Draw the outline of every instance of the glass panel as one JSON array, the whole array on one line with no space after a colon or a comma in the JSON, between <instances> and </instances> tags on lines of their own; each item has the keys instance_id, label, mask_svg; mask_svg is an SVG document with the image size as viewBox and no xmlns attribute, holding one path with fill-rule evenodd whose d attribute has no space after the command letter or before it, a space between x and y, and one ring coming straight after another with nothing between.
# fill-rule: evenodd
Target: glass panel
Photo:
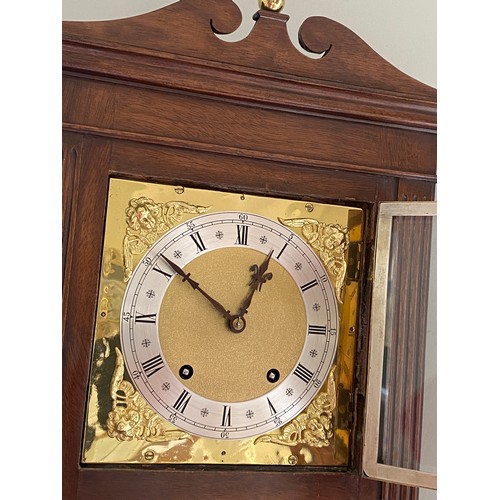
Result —
<instances>
[{"instance_id":1,"label":"glass panel","mask_svg":"<svg viewBox=\"0 0 500 500\"><path fill-rule=\"evenodd\" d=\"M391 240L388 266L386 308L379 431L378 462L382 464L432 473L436 472L436 282L434 218L425 216L395 216L392 220Z\"/></svg>"},{"instance_id":2,"label":"glass panel","mask_svg":"<svg viewBox=\"0 0 500 500\"><path fill-rule=\"evenodd\" d=\"M436 202L391 202L381 204L378 218L372 300L363 454L363 471L369 477L397 485L385 485L391 492L393 486L402 485L433 489L437 489L436 458L436 259ZM414 497L418 490L411 490Z\"/></svg>"},{"instance_id":3,"label":"glass panel","mask_svg":"<svg viewBox=\"0 0 500 500\"><path fill-rule=\"evenodd\" d=\"M437 491L423 488L421 488L417 491L419 492L418 496L418 500L437 500Z\"/></svg>"},{"instance_id":4,"label":"glass panel","mask_svg":"<svg viewBox=\"0 0 500 500\"><path fill-rule=\"evenodd\" d=\"M426 338L425 367L425 379L424 384L422 438L421 446L420 469L421 471L437 474L437 233L437 222L434 218L432 233L429 284L428 307ZM425 492L431 492L435 494L432 490L425 490Z\"/></svg>"}]
</instances>

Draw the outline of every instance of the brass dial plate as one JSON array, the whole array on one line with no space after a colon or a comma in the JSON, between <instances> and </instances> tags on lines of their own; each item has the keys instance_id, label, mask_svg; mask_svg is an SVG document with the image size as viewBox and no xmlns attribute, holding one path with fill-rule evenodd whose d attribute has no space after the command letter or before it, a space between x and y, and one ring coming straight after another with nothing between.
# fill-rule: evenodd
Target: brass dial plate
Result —
<instances>
[{"instance_id":1,"label":"brass dial plate","mask_svg":"<svg viewBox=\"0 0 500 500\"><path fill-rule=\"evenodd\" d=\"M95 330L85 437L82 453L82 461L89 464L108 463L234 463L295 465L300 464L345 466L348 462L350 436L348 412L346 408L352 383L357 324L357 312L363 220L362 210L358 208L246 195L139 182L111 179L104 240L98 307ZM120 314L124 293L133 271L154 242L169 230L200 215L225 210L255 213L282 223L310 245L326 267L339 301L340 322L337 357L328 378L313 402L299 417L273 432L258 437L231 441L203 438L184 432L156 414L138 393L126 368L119 340Z\"/></svg>"}]
</instances>

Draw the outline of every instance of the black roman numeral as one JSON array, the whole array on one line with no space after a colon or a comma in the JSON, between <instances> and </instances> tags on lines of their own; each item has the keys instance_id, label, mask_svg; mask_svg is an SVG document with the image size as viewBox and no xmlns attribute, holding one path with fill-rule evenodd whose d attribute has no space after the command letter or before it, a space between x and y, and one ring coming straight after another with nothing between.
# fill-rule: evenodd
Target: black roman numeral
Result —
<instances>
[{"instance_id":1,"label":"black roman numeral","mask_svg":"<svg viewBox=\"0 0 500 500\"><path fill-rule=\"evenodd\" d=\"M224 407L222 419L222 426L231 426L231 407L229 406L224 405Z\"/></svg>"},{"instance_id":2,"label":"black roman numeral","mask_svg":"<svg viewBox=\"0 0 500 500\"><path fill-rule=\"evenodd\" d=\"M160 354L158 354L158 355L142 363L142 366L146 375L149 379L152 375L163 368L164 364Z\"/></svg>"},{"instance_id":3,"label":"black roman numeral","mask_svg":"<svg viewBox=\"0 0 500 500\"><path fill-rule=\"evenodd\" d=\"M269 399L268 397L267 399L268 403L271 414L271 415L275 415L276 414L276 410Z\"/></svg>"},{"instance_id":4,"label":"black roman numeral","mask_svg":"<svg viewBox=\"0 0 500 500\"><path fill-rule=\"evenodd\" d=\"M282 248L277 256L277 259L279 259L288 245L288 243L286 243Z\"/></svg>"},{"instance_id":5,"label":"black roman numeral","mask_svg":"<svg viewBox=\"0 0 500 500\"><path fill-rule=\"evenodd\" d=\"M237 237L236 244L241 245L248 245L248 234L249 226L239 225L237 225Z\"/></svg>"},{"instance_id":6,"label":"black roman numeral","mask_svg":"<svg viewBox=\"0 0 500 500\"><path fill-rule=\"evenodd\" d=\"M303 364L299 364L293 373L295 375L307 384L312 379L313 373L302 365Z\"/></svg>"},{"instance_id":7,"label":"black roman numeral","mask_svg":"<svg viewBox=\"0 0 500 500\"><path fill-rule=\"evenodd\" d=\"M304 292L318 285L318 281L315 279L305 284L300 287L302 291L303 292Z\"/></svg>"},{"instance_id":8,"label":"black roman numeral","mask_svg":"<svg viewBox=\"0 0 500 500\"><path fill-rule=\"evenodd\" d=\"M154 314L142 314L138 312L136 312L135 318L135 322L138 323L148 323L155 324L156 322L156 313Z\"/></svg>"},{"instance_id":9,"label":"black roman numeral","mask_svg":"<svg viewBox=\"0 0 500 500\"><path fill-rule=\"evenodd\" d=\"M182 413L183 413L185 409L191 398L191 394L188 391L184 390L183 391L173 406L176 410Z\"/></svg>"},{"instance_id":10,"label":"black roman numeral","mask_svg":"<svg viewBox=\"0 0 500 500\"><path fill-rule=\"evenodd\" d=\"M325 335L326 335L326 330L327 332L326 326L314 325L309 325L308 328L308 334Z\"/></svg>"},{"instance_id":11,"label":"black roman numeral","mask_svg":"<svg viewBox=\"0 0 500 500\"><path fill-rule=\"evenodd\" d=\"M206 248L203 241L200 236L199 232L196 232L190 235L196 245L197 249L197 253L199 253L205 250L206 250Z\"/></svg>"},{"instance_id":12,"label":"black roman numeral","mask_svg":"<svg viewBox=\"0 0 500 500\"><path fill-rule=\"evenodd\" d=\"M172 274L169 273L163 270L157 266L155 266L154 265L153 270L165 276L167 280L170 280L172 278ZM166 258L161 254L159 255L166 261Z\"/></svg>"}]
</instances>

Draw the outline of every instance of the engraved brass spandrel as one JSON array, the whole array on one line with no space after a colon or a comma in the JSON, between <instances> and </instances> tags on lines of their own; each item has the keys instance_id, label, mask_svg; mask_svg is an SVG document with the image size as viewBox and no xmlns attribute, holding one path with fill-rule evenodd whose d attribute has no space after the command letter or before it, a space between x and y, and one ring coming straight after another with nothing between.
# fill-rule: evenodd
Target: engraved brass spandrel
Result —
<instances>
[{"instance_id":1,"label":"engraved brass spandrel","mask_svg":"<svg viewBox=\"0 0 500 500\"><path fill-rule=\"evenodd\" d=\"M133 268L133 256L142 254L164 234L178 224L182 219L185 214L199 214L206 213L210 207L202 206L180 201L169 201L165 203L156 203L153 199L142 196L138 198L131 199L125 212L127 225L126 232L123 242L124 274L124 280L129 281Z\"/></svg>"},{"instance_id":2,"label":"engraved brass spandrel","mask_svg":"<svg viewBox=\"0 0 500 500\"><path fill-rule=\"evenodd\" d=\"M154 411L150 408L131 383L123 379L125 368L122 354L119 349L115 347L116 357L116 365L110 389L110 393L113 403L113 410L108 414L107 425L107 432L110 437L123 441L129 441L133 439L145 440L152 442L162 442L177 439L191 439L190 435L184 432L175 430L168 430L164 420Z\"/></svg>"},{"instance_id":3,"label":"engraved brass spandrel","mask_svg":"<svg viewBox=\"0 0 500 500\"><path fill-rule=\"evenodd\" d=\"M255 444L263 442L289 446L296 446L300 444L304 444L318 448L324 447L329 445L334 432L333 410L336 408L336 392L334 376L335 366L330 372L325 389L319 392L305 411L277 431L269 434L262 435L255 440Z\"/></svg>"},{"instance_id":4,"label":"engraved brass spandrel","mask_svg":"<svg viewBox=\"0 0 500 500\"><path fill-rule=\"evenodd\" d=\"M285 219L277 218L281 223L289 227L297 227L302 229L302 235L312 248L317 251L322 262L334 279L334 286L338 302L342 305L342 299L347 266L345 255L349 245L349 230L339 224L320 222L316 219L306 218Z\"/></svg>"},{"instance_id":5,"label":"engraved brass spandrel","mask_svg":"<svg viewBox=\"0 0 500 500\"><path fill-rule=\"evenodd\" d=\"M84 450L81 459L87 463L187 463L276 464L285 465L316 464L344 466L348 464L349 430L336 428L337 407L331 408L333 435L329 438L329 445L320 447L302 443L287 445L261 441L255 445L255 438L229 442L222 440L213 440L186 435L164 419L148 418L147 404L140 403L140 394L134 401L133 380L127 372L116 371L121 304L126 286L126 276L141 259L140 244L133 241L142 242L145 250L162 235L161 231L173 221L173 225L186 223L201 210L211 211L240 210L272 218L310 220L305 202L196 189L111 179L110 186L97 314ZM342 276L342 265L334 260L340 252L339 248L327 255L327 270L332 269L332 284L341 283L344 302L341 306L341 316L337 367L333 376L336 387L340 377L350 378L349 387L352 382L352 369L343 352L351 353L350 347L345 348L341 345L347 339L353 340L347 328L352 325L352 313L347 314L351 320L343 321L344 311L357 310L357 291L352 297L349 280ZM319 204L314 204L314 214L319 228L321 223L350 229L343 240L341 230L335 236L344 244L362 239L362 210L348 207ZM123 424L120 405L122 397L131 398L136 408L141 408L144 414L131 417L143 423L135 431L130 423ZM149 213L142 221L144 227L134 225L134 215L141 204L130 205L131 200L140 200L142 197L152 201L156 216L153 222ZM184 203L194 208L182 208L180 221L165 218L168 204ZM302 235L304 224L295 226L297 234ZM129 432L133 439L119 439ZM111 396L114 387L116 397ZM129 209L129 219L125 213Z\"/></svg>"}]
</instances>

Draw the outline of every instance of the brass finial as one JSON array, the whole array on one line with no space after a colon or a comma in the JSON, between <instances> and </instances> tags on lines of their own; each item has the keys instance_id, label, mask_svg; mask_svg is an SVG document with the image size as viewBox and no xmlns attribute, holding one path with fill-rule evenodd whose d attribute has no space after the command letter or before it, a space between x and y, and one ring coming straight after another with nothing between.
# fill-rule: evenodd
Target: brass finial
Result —
<instances>
[{"instance_id":1,"label":"brass finial","mask_svg":"<svg viewBox=\"0 0 500 500\"><path fill-rule=\"evenodd\" d=\"M259 8L261 9L273 11L279 12L285 5L285 0L259 0Z\"/></svg>"}]
</instances>

